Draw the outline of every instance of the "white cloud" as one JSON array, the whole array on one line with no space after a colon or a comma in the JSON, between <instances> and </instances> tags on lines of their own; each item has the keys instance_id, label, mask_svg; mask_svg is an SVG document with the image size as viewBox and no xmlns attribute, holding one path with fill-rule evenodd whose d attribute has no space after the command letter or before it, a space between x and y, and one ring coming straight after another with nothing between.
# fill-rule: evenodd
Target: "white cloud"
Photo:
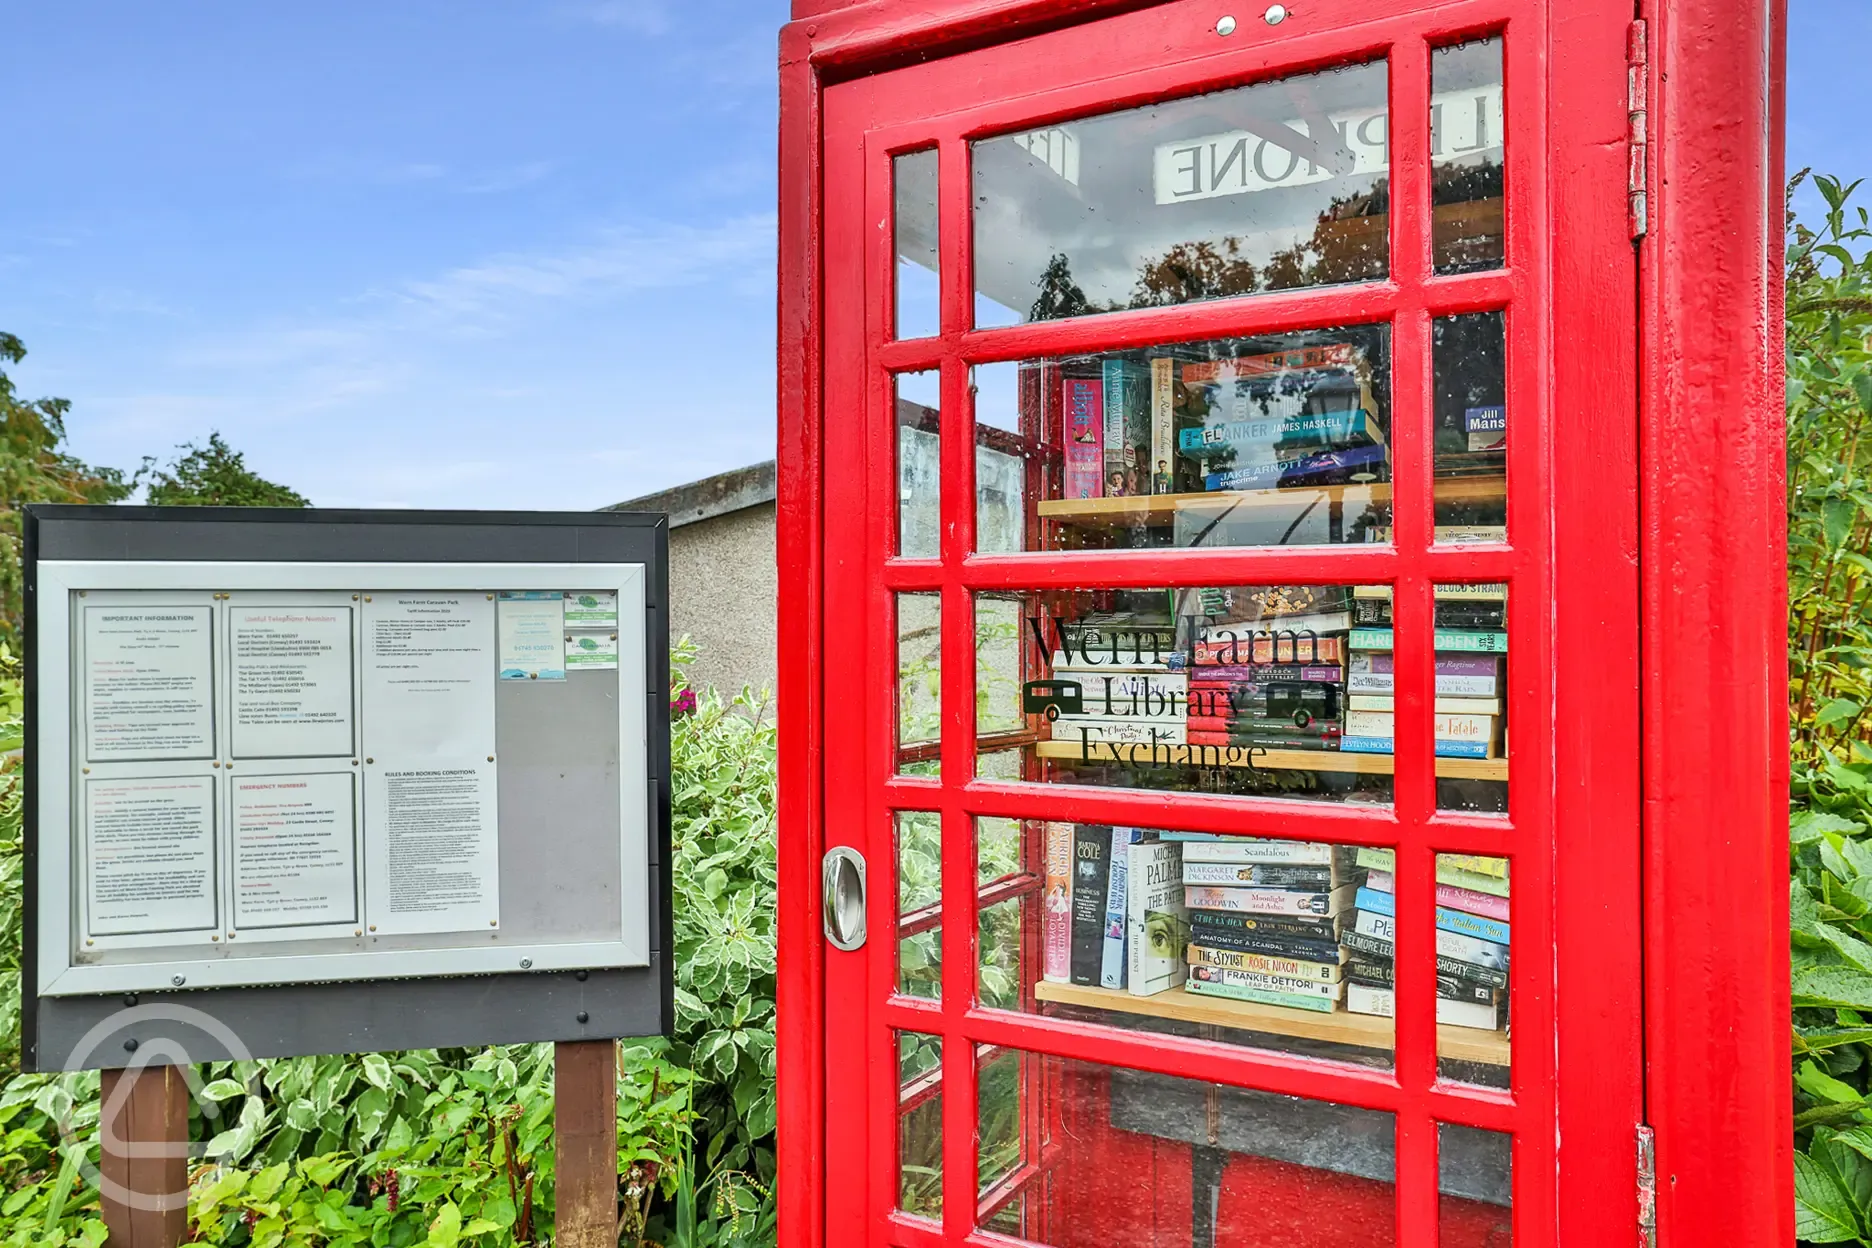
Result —
<instances>
[{"instance_id":1,"label":"white cloud","mask_svg":"<svg viewBox=\"0 0 1872 1248\"><path fill-rule=\"evenodd\" d=\"M670 18L661 0L599 0L599 2L567 6L560 11L565 15L596 24L651 36L663 35L671 28Z\"/></svg>"}]
</instances>

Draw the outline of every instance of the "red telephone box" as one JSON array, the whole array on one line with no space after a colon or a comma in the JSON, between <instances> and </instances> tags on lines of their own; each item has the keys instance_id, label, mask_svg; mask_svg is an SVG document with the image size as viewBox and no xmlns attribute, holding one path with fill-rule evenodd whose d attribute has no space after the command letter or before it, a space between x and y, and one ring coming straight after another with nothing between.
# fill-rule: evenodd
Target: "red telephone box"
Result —
<instances>
[{"instance_id":1,"label":"red telephone box","mask_svg":"<svg viewBox=\"0 0 1872 1248\"><path fill-rule=\"evenodd\" d=\"M782 685L781 1202L786 1245L1314 1248L1790 1243L1778 383L1778 76L1773 5L1530 0L1302 3L800 0L783 38L781 444Z\"/></svg>"}]
</instances>

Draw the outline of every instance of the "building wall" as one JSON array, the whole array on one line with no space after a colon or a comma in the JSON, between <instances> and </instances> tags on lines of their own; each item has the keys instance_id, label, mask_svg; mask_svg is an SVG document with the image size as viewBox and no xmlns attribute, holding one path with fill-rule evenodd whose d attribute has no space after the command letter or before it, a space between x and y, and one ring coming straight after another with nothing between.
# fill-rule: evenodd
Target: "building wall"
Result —
<instances>
[{"instance_id":1,"label":"building wall","mask_svg":"<svg viewBox=\"0 0 1872 1248\"><path fill-rule=\"evenodd\" d=\"M774 690L777 670L777 628L776 507L771 501L672 528L670 535L671 639L689 635L701 649L690 671L694 684L714 686L726 700L746 685L758 692Z\"/></svg>"}]
</instances>

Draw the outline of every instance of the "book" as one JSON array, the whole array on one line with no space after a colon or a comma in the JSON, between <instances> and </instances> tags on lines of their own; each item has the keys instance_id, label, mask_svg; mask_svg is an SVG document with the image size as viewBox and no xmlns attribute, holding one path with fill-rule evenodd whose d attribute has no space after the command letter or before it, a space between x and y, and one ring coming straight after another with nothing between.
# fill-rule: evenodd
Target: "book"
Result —
<instances>
[{"instance_id":1,"label":"book","mask_svg":"<svg viewBox=\"0 0 1872 1248\"><path fill-rule=\"evenodd\" d=\"M1435 713L1499 716L1503 711L1500 699L1438 695L1435 699L1434 708ZM1393 713L1395 699L1392 694L1348 694L1345 705L1349 711L1365 711Z\"/></svg>"},{"instance_id":2,"label":"book","mask_svg":"<svg viewBox=\"0 0 1872 1248\"><path fill-rule=\"evenodd\" d=\"M1212 641L1196 642L1190 648L1189 671L1196 673L1206 666L1232 666L1270 664L1322 665L1339 663L1345 656L1346 637L1280 629Z\"/></svg>"},{"instance_id":3,"label":"book","mask_svg":"<svg viewBox=\"0 0 1872 1248\"><path fill-rule=\"evenodd\" d=\"M1063 496L1071 500L1102 497L1103 441L1103 420L1101 382L1097 378L1069 377L1063 379Z\"/></svg>"},{"instance_id":4,"label":"book","mask_svg":"<svg viewBox=\"0 0 1872 1248\"><path fill-rule=\"evenodd\" d=\"M1506 971L1485 967L1448 956L1439 951L1436 957L1437 975L1466 980L1491 988L1502 989L1508 986ZM1363 934L1355 930L1346 930L1341 935L1341 944L1348 954L1356 955L1369 962L1385 963L1394 961L1394 947L1391 941Z\"/></svg>"},{"instance_id":5,"label":"book","mask_svg":"<svg viewBox=\"0 0 1872 1248\"><path fill-rule=\"evenodd\" d=\"M1510 944L1510 928L1506 921L1440 906L1435 909L1437 928L1506 946ZM1357 910L1392 917L1395 912L1395 895L1366 886L1357 890L1355 903Z\"/></svg>"},{"instance_id":6,"label":"book","mask_svg":"<svg viewBox=\"0 0 1872 1248\"><path fill-rule=\"evenodd\" d=\"M1104 668L1088 670L1071 667L1055 667L1050 675L1053 680L1072 680L1080 685L1084 716L1179 719L1185 718L1189 676L1183 672L1149 671L1113 672Z\"/></svg>"},{"instance_id":7,"label":"book","mask_svg":"<svg viewBox=\"0 0 1872 1248\"><path fill-rule=\"evenodd\" d=\"M1509 964L1509 951L1506 945L1439 928L1436 934L1436 947L1438 955L1505 973ZM1390 915L1360 910L1354 913L1351 931L1393 943L1395 939L1395 919Z\"/></svg>"},{"instance_id":8,"label":"book","mask_svg":"<svg viewBox=\"0 0 1872 1248\"><path fill-rule=\"evenodd\" d=\"M1045 824L1045 877L1042 908L1043 943L1043 979L1049 982L1070 983L1071 949L1071 891L1074 827L1070 822L1050 821Z\"/></svg>"},{"instance_id":9,"label":"book","mask_svg":"<svg viewBox=\"0 0 1872 1248\"><path fill-rule=\"evenodd\" d=\"M1307 412L1277 418L1232 420L1183 428L1178 432L1178 451L1197 458L1230 453L1263 464L1279 464L1301 456L1280 454L1281 448L1297 449L1319 447L1333 448L1365 442L1381 449L1385 436L1383 428L1370 413L1359 409ZM1184 371L1187 385L1191 366L1186 365Z\"/></svg>"},{"instance_id":10,"label":"book","mask_svg":"<svg viewBox=\"0 0 1872 1248\"><path fill-rule=\"evenodd\" d=\"M1484 874L1450 865L1448 861L1458 855L1439 855L1435 873L1437 883L1451 886L1457 889L1484 894L1496 899L1507 899L1510 895L1509 881L1504 877ZM1364 851L1360 851L1359 864L1366 866L1369 872L1367 883L1384 891L1396 891L1387 884L1378 884L1381 877L1388 881L1391 874L1391 866L1375 866L1366 860ZM1389 851L1371 851L1375 854L1382 852L1388 855Z\"/></svg>"},{"instance_id":11,"label":"book","mask_svg":"<svg viewBox=\"0 0 1872 1248\"><path fill-rule=\"evenodd\" d=\"M1247 491L1343 483L1359 476L1375 476L1383 471L1388 459L1388 452L1381 443L1359 447L1306 451L1294 457L1205 473L1203 481L1205 491Z\"/></svg>"},{"instance_id":12,"label":"book","mask_svg":"<svg viewBox=\"0 0 1872 1248\"><path fill-rule=\"evenodd\" d=\"M1181 899L1181 849L1175 842L1143 841L1129 846L1126 982L1133 996L1150 996L1181 984L1187 976L1184 954L1189 932Z\"/></svg>"},{"instance_id":13,"label":"book","mask_svg":"<svg viewBox=\"0 0 1872 1248\"><path fill-rule=\"evenodd\" d=\"M1251 887L1185 886L1184 904L1190 909L1210 909L1260 914L1333 916L1353 905L1354 889L1350 884L1329 892L1309 892Z\"/></svg>"},{"instance_id":14,"label":"book","mask_svg":"<svg viewBox=\"0 0 1872 1248\"><path fill-rule=\"evenodd\" d=\"M1463 430L1467 437L1467 449L1471 452L1506 449L1506 426L1505 405L1472 407L1465 409L1463 417Z\"/></svg>"},{"instance_id":15,"label":"book","mask_svg":"<svg viewBox=\"0 0 1872 1248\"><path fill-rule=\"evenodd\" d=\"M1496 631L1436 628L1433 634L1433 650L1440 652L1467 652L1501 654L1508 650L1507 632ZM1391 629L1356 628L1347 633L1347 646L1354 651L1362 650L1390 652L1393 648Z\"/></svg>"},{"instance_id":16,"label":"book","mask_svg":"<svg viewBox=\"0 0 1872 1248\"><path fill-rule=\"evenodd\" d=\"M1357 736L1348 734L1340 737L1338 747L1342 752L1389 755L1395 753L1394 742L1390 737ZM1495 757L1490 743L1438 740L1435 744L1434 754L1439 757L1487 759Z\"/></svg>"},{"instance_id":17,"label":"book","mask_svg":"<svg viewBox=\"0 0 1872 1248\"><path fill-rule=\"evenodd\" d=\"M1220 940L1219 932L1230 931L1267 937L1323 943L1336 942L1340 922L1334 917L1266 915L1239 912L1195 910L1187 914L1193 933L1201 930L1204 942L1213 944Z\"/></svg>"},{"instance_id":18,"label":"book","mask_svg":"<svg viewBox=\"0 0 1872 1248\"><path fill-rule=\"evenodd\" d=\"M1150 360L1150 411L1149 462L1153 494L1175 493L1178 488L1178 467L1175 434L1174 398L1175 388L1175 360L1170 357L1155 357Z\"/></svg>"},{"instance_id":19,"label":"book","mask_svg":"<svg viewBox=\"0 0 1872 1248\"><path fill-rule=\"evenodd\" d=\"M1506 858L1461 854L1438 854L1439 870L1446 868L1460 870L1474 874L1494 876L1504 881L1508 880L1509 864ZM1355 854L1355 865L1372 869L1390 871L1395 869L1394 852L1388 848L1376 847L1359 847Z\"/></svg>"},{"instance_id":20,"label":"book","mask_svg":"<svg viewBox=\"0 0 1872 1248\"><path fill-rule=\"evenodd\" d=\"M1323 960L1305 960L1202 946L1192 943L1187 948L1187 960L1189 964L1229 970L1241 971L1335 984L1342 978L1340 957Z\"/></svg>"},{"instance_id":21,"label":"book","mask_svg":"<svg viewBox=\"0 0 1872 1248\"><path fill-rule=\"evenodd\" d=\"M1292 889L1331 890L1333 873L1330 867L1256 863L1196 862L1185 862L1182 867L1182 882L1188 884L1243 884Z\"/></svg>"},{"instance_id":22,"label":"book","mask_svg":"<svg viewBox=\"0 0 1872 1248\"><path fill-rule=\"evenodd\" d=\"M1493 697L1499 693L1499 659L1438 655L1436 659L1435 692L1436 696ZM1354 651L1348 659L1345 681L1346 693L1395 694L1393 654L1387 652Z\"/></svg>"},{"instance_id":23,"label":"book","mask_svg":"<svg viewBox=\"0 0 1872 1248\"><path fill-rule=\"evenodd\" d=\"M1444 713L1435 713L1433 717L1433 732L1437 742L1452 741L1491 743L1496 739L1497 716ZM1389 738L1393 736L1394 714L1387 711L1348 711L1344 718L1345 735Z\"/></svg>"},{"instance_id":24,"label":"book","mask_svg":"<svg viewBox=\"0 0 1872 1248\"><path fill-rule=\"evenodd\" d=\"M1129 923L1129 884L1130 848L1133 842L1142 840L1143 834L1135 828L1115 826L1111 829L1103 941L1098 986L1115 989L1124 988L1127 963L1126 948Z\"/></svg>"},{"instance_id":25,"label":"book","mask_svg":"<svg viewBox=\"0 0 1872 1248\"><path fill-rule=\"evenodd\" d=\"M1205 840L1190 840L1184 847L1183 862L1254 863L1330 866L1336 861L1336 846L1326 843L1268 839L1234 835L1217 834ZM1165 836L1185 839L1206 834L1172 834Z\"/></svg>"},{"instance_id":26,"label":"book","mask_svg":"<svg viewBox=\"0 0 1872 1248\"><path fill-rule=\"evenodd\" d=\"M1437 1023L1491 1031L1498 1030L1496 1007L1470 1001L1457 1001L1438 997L1436 1007ZM1385 1017L1395 1017L1394 989L1349 982L1346 986L1346 1007L1348 1012Z\"/></svg>"},{"instance_id":27,"label":"book","mask_svg":"<svg viewBox=\"0 0 1872 1248\"><path fill-rule=\"evenodd\" d=\"M1444 601L1439 599L1434 605L1433 619L1436 627L1458 629L1502 629L1505 624L1505 603L1501 601L1490 602L1471 600ZM1393 610L1390 598L1359 598L1354 603L1352 611L1353 623L1362 627L1393 627Z\"/></svg>"},{"instance_id":28,"label":"book","mask_svg":"<svg viewBox=\"0 0 1872 1248\"><path fill-rule=\"evenodd\" d=\"M1192 921L1189 925L1191 942L1216 950L1229 950L1272 957L1314 962L1332 962L1340 956L1340 945L1331 939L1308 940L1198 924Z\"/></svg>"},{"instance_id":29,"label":"book","mask_svg":"<svg viewBox=\"0 0 1872 1248\"><path fill-rule=\"evenodd\" d=\"M1435 895L1437 905L1498 919L1506 923L1510 917L1509 899L1505 896L1473 891L1446 883L1439 878ZM1383 892L1395 893L1394 878L1389 872L1373 871L1367 875L1366 886Z\"/></svg>"},{"instance_id":30,"label":"book","mask_svg":"<svg viewBox=\"0 0 1872 1248\"><path fill-rule=\"evenodd\" d=\"M1341 992L1341 983L1337 978L1329 983L1305 978L1226 969L1193 963L1189 968L1189 981L1249 988L1267 992L1319 998L1336 1002Z\"/></svg>"},{"instance_id":31,"label":"book","mask_svg":"<svg viewBox=\"0 0 1872 1248\"><path fill-rule=\"evenodd\" d=\"M1184 984L1185 991L1193 994L1211 996L1267 1005L1311 1010L1328 1013L1335 1012L1337 1000L1315 995L1269 991L1247 986L1192 978Z\"/></svg>"},{"instance_id":32,"label":"book","mask_svg":"<svg viewBox=\"0 0 1872 1248\"><path fill-rule=\"evenodd\" d=\"M1112 828L1108 825L1078 824L1074 827L1071 905L1071 951L1069 967L1070 982L1082 986L1098 986L1103 962L1107 892L1109 877Z\"/></svg>"},{"instance_id":33,"label":"book","mask_svg":"<svg viewBox=\"0 0 1872 1248\"><path fill-rule=\"evenodd\" d=\"M1104 492L1106 496L1146 495L1152 493L1149 465L1150 378L1139 363L1115 358L1102 360L1103 448Z\"/></svg>"},{"instance_id":34,"label":"book","mask_svg":"<svg viewBox=\"0 0 1872 1248\"><path fill-rule=\"evenodd\" d=\"M1345 672L1338 664L1272 664L1266 665L1190 664L1187 652L1179 651L1168 658L1169 670L1188 672L1192 688L1205 684L1227 686L1235 684L1261 685L1298 682L1319 683L1339 683L1344 680Z\"/></svg>"}]
</instances>

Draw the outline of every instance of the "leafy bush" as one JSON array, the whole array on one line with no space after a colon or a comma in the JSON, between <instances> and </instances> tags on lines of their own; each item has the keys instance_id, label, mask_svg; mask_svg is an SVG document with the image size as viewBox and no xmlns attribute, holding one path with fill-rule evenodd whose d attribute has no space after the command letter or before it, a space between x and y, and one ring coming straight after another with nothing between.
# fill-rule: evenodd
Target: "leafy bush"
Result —
<instances>
[{"instance_id":1,"label":"leafy bush","mask_svg":"<svg viewBox=\"0 0 1872 1248\"><path fill-rule=\"evenodd\" d=\"M194 1172L189 1221L197 1242L235 1246L522 1245L550 1236L554 1204L551 1046L517 1045L478 1049L314 1057L204 1065L190 1127L206 1162ZM750 694L725 705L712 691L696 696L679 674L695 652L686 642L676 650L678 716L672 728L678 1037L621 1045L618 1087L621 1242L677 1248L740 1248L773 1243L775 796L775 732ZM97 1191L86 1177L97 1161L98 1075L18 1075L17 1070L21 808L16 758L0 763L0 968L5 1045L0 1104L0 1245L99 1245L104 1237ZM10 655L0 648L0 750L18 745L19 690Z\"/></svg>"},{"instance_id":2,"label":"leafy bush","mask_svg":"<svg viewBox=\"0 0 1872 1248\"><path fill-rule=\"evenodd\" d=\"M1787 376L1790 708L1793 773L1791 927L1794 1021L1797 1235L1808 1243L1872 1243L1872 942L1872 758L1864 712L1872 702L1872 623L1864 597L1872 590L1872 496L1866 485L1872 447L1872 219L1849 202L1855 188L1824 177L1814 180L1828 208L1817 230L1790 217L1787 268Z\"/></svg>"}]
</instances>

